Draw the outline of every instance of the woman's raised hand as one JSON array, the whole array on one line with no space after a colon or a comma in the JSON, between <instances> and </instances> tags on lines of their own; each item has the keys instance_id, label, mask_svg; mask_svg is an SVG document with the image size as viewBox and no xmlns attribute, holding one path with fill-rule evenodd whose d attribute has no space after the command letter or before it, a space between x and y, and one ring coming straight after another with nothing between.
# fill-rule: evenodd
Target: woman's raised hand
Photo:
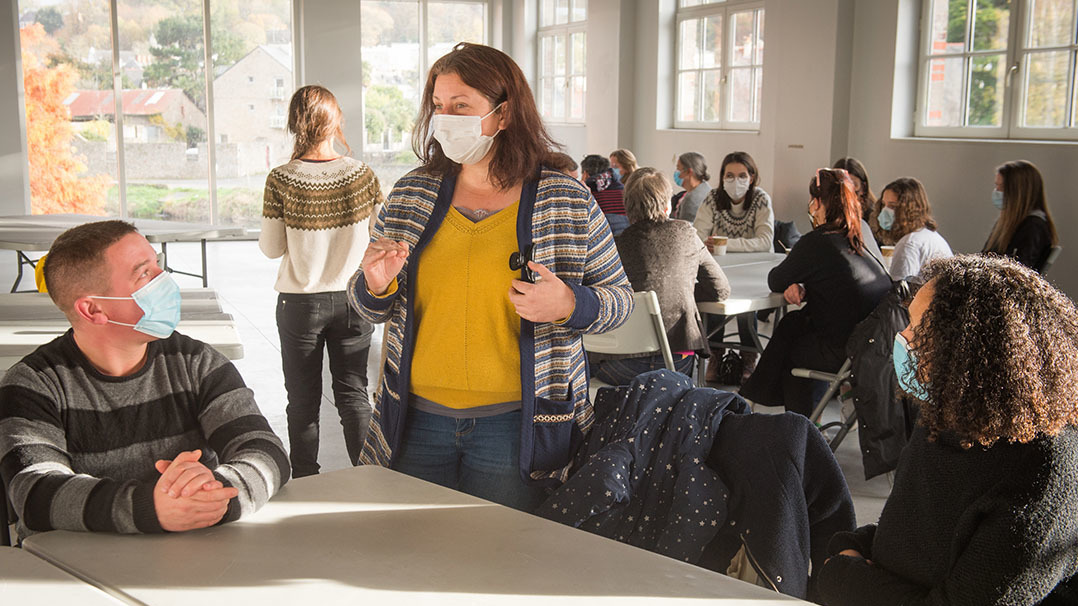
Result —
<instances>
[{"instance_id":1,"label":"woman's raised hand","mask_svg":"<svg viewBox=\"0 0 1078 606\"><path fill-rule=\"evenodd\" d=\"M393 280L401 270L409 254L409 249L407 244L386 238L382 238L368 245L361 263L367 288L372 293L378 295L384 294Z\"/></svg>"}]
</instances>

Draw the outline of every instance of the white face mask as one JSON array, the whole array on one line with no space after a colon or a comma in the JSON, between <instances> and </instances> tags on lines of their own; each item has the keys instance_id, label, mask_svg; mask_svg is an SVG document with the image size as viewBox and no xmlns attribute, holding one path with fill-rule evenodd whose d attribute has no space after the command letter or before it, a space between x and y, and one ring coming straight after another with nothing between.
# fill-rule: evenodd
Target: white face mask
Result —
<instances>
[{"instance_id":1,"label":"white face mask","mask_svg":"<svg viewBox=\"0 0 1078 606\"><path fill-rule=\"evenodd\" d=\"M750 185L750 177L740 177L738 178L728 178L724 179L724 189L728 196L735 202L743 198L746 194Z\"/></svg>"},{"instance_id":2,"label":"white face mask","mask_svg":"<svg viewBox=\"0 0 1078 606\"><path fill-rule=\"evenodd\" d=\"M439 142L446 157L455 162L462 164L474 164L483 159L493 145L494 135L482 135L482 120L494 113L503 104L499 104L490 112L482 117L444 114L437 114L433 116L431 126L434 138Z\"/></svg>"}]
</instances>

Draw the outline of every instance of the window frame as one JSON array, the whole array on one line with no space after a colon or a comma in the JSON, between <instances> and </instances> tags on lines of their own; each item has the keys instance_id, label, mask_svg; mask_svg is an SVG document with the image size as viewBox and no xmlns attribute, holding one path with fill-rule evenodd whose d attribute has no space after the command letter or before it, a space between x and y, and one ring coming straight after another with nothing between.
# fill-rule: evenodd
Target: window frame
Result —
<instances>
[{"instance_id":1,"label":"window frame","mask_svg":"<svg viewBox=\"0 0 1078 606\"><path fill-rule=\"evenodd\" d=\"M753 61L746 65L732 66L730 60L733 55L734 31L735 23L731 16L752 11L754 20L754 31L759 27L758 18L766 18L765 2L761 0L715 0L703 4L685 7L677 6L674 18L674 48L672 76L672 122L675 129L738 131L758 132L761 128L762 118L762 96L766 48L766 26L761 37L765 45L759 64L755 62L755 50ZM722 17L721 59L718 68L701 68L682 69L680 63L682 48L682 21L706 18L717 15ZM698 120L680 120L679 113L681 101L680 78L682 73L695 72L699 74L717 69L720 73L720 96L719 119L714 121ZM734 71L744 69L759 70L759 99L756 85L752 90L752 107L759 113L757 121L736 121L730 118L730 101L732 97L733 81L730 74ZM702 80L698 77L697 96L702 95Z\"/></svg>"},{"instance_id":2,"label":"window frame","mask_svg":"<svg viewBox=\"0 0 1078 606\"><path fill-rule=\"evenodd\" d=\"M927 126L928 98L932 73L930 65L933 59L948 57L961 58L963 62L962 106L963 122L968 121L971 62L974 57L1000 55L1000 49L984 51L972 50L968 41L972 37L976 19L976 0L967 0L966 48L960 53L932 53L932 2L941 0L921 0L920 28L918 32L918 70L913 131L915 137L940 137L975 140L991 139L1002 140L1078 140L1078 102L1076 76L1078 61L1078 0L1072 0L1074 7L1071 26L1071 41L1069 45L1034 48L1030 46L1033 2L1029 0L1012 0L1006 48L1003 52L1005 64L1000 126ZM1030 127L1022 124L1029 91L1030 58L1035 55L1057 51L1070 52L1066 122L1070 123L1061 127Z\"/></svg>"},{"instance_id":3,"label":"window frame","mask_svg":"<svg viewBox=\"0 0 1078 606\"><path fill-rule=\"evenodd\" d=\"M556 23L556 16L551 25L542 26L544 13L544 1L537 2L536 63L536 86L535 95L540 114L545 121L552 124L565 124L578 125L586 123L587 111L587 36L588 8L586 0L567 0L568 15L566 23ZM565 62L566 70L564 75L543 73L543 41L549 39L556 45L559 36L563 37L565 46ZM547 108L543 100L544 86L549 81L553 91L554 81L561 77L565 78L563 116L547 115ZM575 79L582 80L583 98L580 116L574 117L572 113L572 85ZM575 34L583 35L584 58L581 72L574 72L574 46L572 41ZM578 1L584 3L584 14L582 19L574 21L573 18Z\"/></svg>"}]
</instances>

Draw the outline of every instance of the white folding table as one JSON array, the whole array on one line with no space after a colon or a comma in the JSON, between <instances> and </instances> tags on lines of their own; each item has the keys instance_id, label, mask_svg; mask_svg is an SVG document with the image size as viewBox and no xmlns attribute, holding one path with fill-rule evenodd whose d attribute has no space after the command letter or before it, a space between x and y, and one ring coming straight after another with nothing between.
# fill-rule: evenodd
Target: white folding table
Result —
<instances>
[{"instance_id":1,"label":"white folding table","mask_svg":"<svg viewBox=\"0 0 1078 606\"><path fill-rule=\"evenodd\" d=\"M714 257L721 267L730 284L731 294L724 302L698 302L697 307L702 314L711 314L729 317L737 315L739 327L748 327L753 339L753 346L747 347L761 353L763 348L750 313L772 309L777 310L776 320L781 317L781 313L787 304L782 293L772 293L767 284L768 272L786 258L786 254L772 253L730 253ZM739 343L728 343L724 342L717 346L736 349L747 348Z\"/></svg>"},{"instance_id":2,"label":"white folding table","mask_svg":"<svg viewBox=\"0 0 1078 606\"><path fill-rule=\"evenodd\" d=\"M10 547L0 547L0 596L7 605L31 604L97 606L118 606L123 603L97 588L78 579L22 549Z\"/></svg>"},{"instance_id":3,"label":"white folding table","mask_svg":"<svg viewBox=\"0 0 1078 606\"><path fill-rule=\"evenodd\" d=\"M24 541L25 549L84 580L130 602L152 606L275 605L427 604L445 606L460 604L559 604L616 605L709 603L766 606L802 602L714 572L431 484L381 467L363 466L292 480L262 510L238 522L187 533L133 536L57 531L34 534Z\"/></svg>"},{"instance_id":4,"label":"white folding table","mask_svg":"<svg viewBox=\"0 0 1078 606\"><path fill-rule=\"evenodd\" d=\"M174 273L201 278L204 287L208 285L206 243L208 239L244 236L245 228L145 219L129 219L151 243L160 243L166 269ZM26 266L33 267L37 261L26 256L25 252L44 252L49 250L54 240L63 232L72 227L91 222L105 220L109 217L75 214L54 214L50 215L28 215L0 216L0 249L16 250L18 264L16 280L10 292L17 292ZM176 270L168 265L167 246L169 242L201 242L202 265L201 274Z\"/></svg>"}]
</instances>

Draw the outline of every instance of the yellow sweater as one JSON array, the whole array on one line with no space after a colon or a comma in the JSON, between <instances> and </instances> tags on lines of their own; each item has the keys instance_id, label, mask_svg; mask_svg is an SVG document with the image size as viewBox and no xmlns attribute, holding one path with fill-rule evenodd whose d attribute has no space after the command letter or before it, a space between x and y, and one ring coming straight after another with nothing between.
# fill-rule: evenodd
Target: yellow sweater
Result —
<instances>
[{"instance_id":1,"label":"yellow sweater","mask_svg":"<svg viewBox=\"0 0 1078 606\"><path fill-rule=\"evenodd\" d=\"M509 269L508 258L517 249L516 226L519 203L514 204L475 224L454 208L450 208L445 219L422 253L417 271L417 286L415 290L415 309L418 322L411 376L411 391L418 396L450 408L461 409L521 400L519 340L520 320L508 298L511 281L520 274Z\"/></svg>"}]
</instances>

